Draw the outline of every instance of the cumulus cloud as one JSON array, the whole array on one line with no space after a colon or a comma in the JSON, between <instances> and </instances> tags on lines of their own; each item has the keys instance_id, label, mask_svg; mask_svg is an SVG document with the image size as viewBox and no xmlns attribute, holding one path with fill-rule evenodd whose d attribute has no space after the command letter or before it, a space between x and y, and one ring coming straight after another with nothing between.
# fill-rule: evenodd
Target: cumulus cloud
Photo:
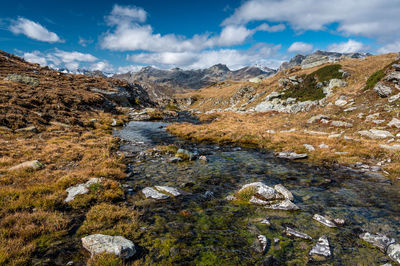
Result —
<instances>
[{"instance_id":1,"label":"cumulus cloud","mask_svg":"<svg viewBox=\"0 0 400 266\"><path fill-rule=\"evenodd\" d=\"M363 43L355 41L350 39L346 42L338 43L329 45L327 50L332 52L345 53L351 53L360 52L366 49L366 47Z\"/></svg>"},{"instance_id":2,"label":"cumulus cloud","mask_svg":"<svg viewBox=\"0 0 400 266\"><path fill-rule=\"evenodd\" d=\"M117 72L118 73L136 72L140 71L143 66L144 65L129 65L127 66L122 66L118 67Z\"/></svg>"},{"instance_id":3,"label":"cumulus cloud","mask_svg":"<svg viewBox=\"0 0 400 266\"><path fill-rule=\"evenodd\" d=\"M306 43L302 42L295 42L288 48L288 52L294 52L305 53L309 52L313 50L313 45L311 44Z\"/></svg>"},{"instance_id":4,"label":"cumulus cloud","mask_svg":"<svg viewBox=\"0 0 400 266\"><path fill-rule=\"evenodd\" d=\"M305 0L301 1L295 0L250 0L243 3L240 7L236 9L233 15L224 20L223 25L244 25L252 21L288 22L295 30L324 30L330 25L334 23L338 24L337 31L344 33L346 35L357 35L369 37L375 37L379 39L391 39L400 35L400 24L399 22L400 4L398 0L359 0L355 1L341 0L330 1L312 0Z\"/></svg>"},{"instance_id":5,"label":"cumulus cloud","mask_svg":"<svg viewBox=\"0 0 400 266\"><path fill-rule=\"evenodd\" d=\"M151 65L156 65L162 68L171 68L177 66L188 69L193 69L206 68L219 63L225 64L232 69L237 69L249 65L259 64L271 67L276 67L280 64L280 60L270 60L262 59L275 56L281 45L274 45L258 44L248 50L228 49L206 50L198 52L172 52L150 53L140 53L129 56L128 59L137 63Z\"/></svg>"},{"instance_id":6,"label":"cumulus cloud","mask_svg":"<svg viewBox=\"0 0 400 266\"><path fill-rule=\"evenodd\" d=\"M142 24L146 19L147 14L145 10L137 7L126 7L115 5L109 16L105 17L108 25L114 27L114 29L103 34L101 41L101 48L120 51L133 51L138 50L154 52L163 52L178 53L198 51L219 46L229 46L242 44L257 31L262 31L275 32L284 30L285 26L281 24L271 26L265 23L255 28L251 29L241 25L228 25L224 27L219 35L212 35L207 33L201 34L197 34L190 38L173 34L162 35L154 32L153 28L147 24Z\"/></svg>"},{"instance_id":7,"label":"cumulus cloud","mask_svg":"<svg viewBox=\"0 0 400 266\"><path fill-rule=\"evenodd\" d=\"M58 42L62 42L62 41L57 34L48 30L40 24L38 23L22 17L20 17L16 20L13 20L9 28L9 30L15 34L23 34L32 39L34 39L40 41L52 43Z\"/></svg>"},{"instance_id":8,"label":"cumulus cloud","mask_svg":"<svg viewBox=\"0 0 400 266\"><path fill-rule=\"evenodd\" d=\"M378 49L378 53L387 53L396 52L400 52L400 41L395 41L397 42L390 43L385 45Z\"/></svg>"},{"instance_id":9,"label":"cumulus cloud","mask_svg":"<svg viewBox=\"0 0 400 266\"><path fill-rule=\"evenodd\" d=\"M23 54L23 58L29 62L36 63L43 65L48 65L54 68L61 68L65 67L71 70L76 70L80 67L81 63L89 63L97 61L99 59L94 56L90 54L74 51L70 52L61 50L57 48L47 53L43 53L39 51L34 51L30 53L28 52ZM106 69L107 65L103 65L104 69ZM98 67L102 66L99 61ZM93 63L92 67L96 66Z\"/></svg>"},{"instance_id":10,"label":"cumulus cloud","mask_svg":"<svg viewBox=\"0 0 400 266\"><path fill-rule=\"evenodd\" d=\"M93 43L93 40L89 39L85 39L81 37L79 37L79 41L78 42L81 46L85 47L90 44Z\"/></svg>"}]
</instances>

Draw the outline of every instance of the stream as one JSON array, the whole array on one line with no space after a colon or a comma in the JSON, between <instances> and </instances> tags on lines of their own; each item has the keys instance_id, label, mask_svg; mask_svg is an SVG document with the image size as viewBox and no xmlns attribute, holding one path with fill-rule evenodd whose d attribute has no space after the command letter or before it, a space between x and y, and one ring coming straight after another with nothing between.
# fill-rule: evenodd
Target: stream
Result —
<instances>
[{"instance_id":1,"label":"stream","mask_svg":"<svg viewBox=\"0 0 400 266\"><path fill-rule=\"evenodd\" d=\"M358 236L363 230L373 233L381 233L400 241L400 191L398 186L381 177L354 172L342 169L326 169L300 162L289 161L276 158L271 152L259 149L192 143L172 136L165 131L166 122L130 122L127 126L115 132L124 142L119 149L126 154L130 176L123 184L126 192L126 204L143 212L140 233L134 241L140 248L139 257L144 264L173 265L278 265L278 260L284 265L324 264L335 265L379 265L391 262L390 258L373 246L361 240ZM294 194L294 204L300 207L300 211L267 210L259 206L231 202L224 199L229 195L233 195L243 184L260 181L269 186L281 183ZM207 157L207 162L200 160L172 163L168 161L173 155L145 152L159 145L172 145L176 146ZM178 188L186 192L183 196L169 198L162 200L146 199L141 191L144 187L162 185ZM322 234L328 237L332 255L323 262L311 260L308 253ZM345 225L337 228L330 228L312 219L314 214L319 214L333 218L341 218L345 220ZM258 235L265 235L270 241L264 254L256 251L253 244ZM306 240L287 236L284 231L287 226L310 235L314 240ZM270 221L271 226L260 223L265 217Z\"/></svg>"}]
</instances>

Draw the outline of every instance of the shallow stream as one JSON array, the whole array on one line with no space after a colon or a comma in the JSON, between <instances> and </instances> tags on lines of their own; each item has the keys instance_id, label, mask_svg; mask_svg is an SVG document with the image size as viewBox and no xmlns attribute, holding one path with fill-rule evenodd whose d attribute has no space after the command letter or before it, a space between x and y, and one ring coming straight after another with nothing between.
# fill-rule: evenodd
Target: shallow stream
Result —
<instances>
[{"instance_id":1,"label":"shallow stream","mask_svg":"<svg viewBox=\"0 0 400 266\"><path fill-rule=\"evenodd\" d=\"M325 235L329 238L332 255L323 263L331 265L380 265L391 261L386 255L357 236L364 230L373 233L383 233L400 241L400 188L383 178L342 170L329 170L306 164L278 159L270 152L229 146L220 147L211 145L191 143L174 137L165 132L166 122L130 122L127 126L115 133L125 141L120 150L131 155L130 162L131 177L124 184L126 190L127 204L143 211L141 233L135 241L141 248L140 257L145 264L226 265L276 265L266 259L271 255L284 264L293 265L318 264L323 262L311 261L308 254L320 236ZM269 210L254 205L234 203L225 200L226 196L231 195L244 184L257 181L261 181L268 185L282 184L292 192L295 198L294 203L300 207L300 212ZM159 145L173 144L207 157L207 162L199 160L176 163L167 162L171 155L142 156L141 152ZM164 185L179 188L187 192L187 195L158 201L145 199L141 191L146 186ZM329 228L311 219L315 213L334 218L343 218L347 222L343 227ZM270 240L266 251L263 255L254 250L253 243L258 235L264 235ZM287 226L308 234L313 240L286 237L284 230ZM270 227L259 222L266 218L272 223Z\"/></svg>"}]
</instances>

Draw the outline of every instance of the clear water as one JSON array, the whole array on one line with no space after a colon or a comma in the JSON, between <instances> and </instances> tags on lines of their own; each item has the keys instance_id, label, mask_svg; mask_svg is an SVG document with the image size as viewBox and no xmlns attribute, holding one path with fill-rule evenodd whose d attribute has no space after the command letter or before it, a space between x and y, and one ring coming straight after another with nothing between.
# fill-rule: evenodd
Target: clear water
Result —
<instances>
[{"instance_id":1,"label":"clear water","mask_svg":"<svg viewBox=\"0 0 400 266\"><path fill-rule=\"evenodd\" d=\"M321 235L327 235L330 242L332 255L325 263L337 265L378 265L391 261L383 253L357 238L362 229L375 233L380 232L400 241L400 192L398 184L393 184L382 178L338 170L327 170L306 164L276 159L271 153L252 149L242 149L190 143L171 136L165 130L166 123L158 122L132 122L115 134L130 142L121 146L121 150L136 153L158 145L174 144L178 146L207 156L209 162L197 161L174 164L168 162L166 156L151 158L140 161L132 159L134 176L125 183L134 192L127 195L127 204L144 211L142 232L135 241L143 250L140 258L144 264L252 265L261 263L266 256L272 255L285 264L303 265L311 262L308 253ZM223 199L228 195L232 195L243 184L260 180L268 185L282 184L295 194L295 203L303 210L294 212L268 210L247 204L234 204ZM161 201L146 200L140 192L145 186L165 185L183 188L189 195ZM315 213L336 218L344 218L347 224L340 228L329 228L311 219ZM264 255L254 251L252 243L261 233L272 241ZM283 233L286 225L313 236L313 241L289 238ZM258 222L267 217L273 226L269 227ZM279 244L274 244L273 238L280 238Z\"/></svg>"}]
</instances>

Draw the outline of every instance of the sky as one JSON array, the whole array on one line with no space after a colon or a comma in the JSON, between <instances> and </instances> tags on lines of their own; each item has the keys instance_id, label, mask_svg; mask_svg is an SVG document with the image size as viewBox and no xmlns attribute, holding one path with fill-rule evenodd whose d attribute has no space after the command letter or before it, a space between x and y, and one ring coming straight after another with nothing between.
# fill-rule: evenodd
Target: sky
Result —
<instances>
[{"instance_id":1,"label":"sky","mask_svg":"<svg viewBox=\"0 0 400 266\"><path fill-rule=\"evenodd\" d=\"M206 68L219 63L226 64L231 70L250 65L259 65L275 68L298 53L307 54L317 50L322 50L346 53L359 52L369 52L375 54L400 51L400 0L246 0L240 1L218 0L136 0L106 1L74 0L64 1L22 0L16 1L2 0L2 7L0 11L0 50L15 54L24 58L28 61L56 68L67 68L72 71L83 69L122 73L130 71L138 71L141 67L150 65L162 69L178 68L189 69Z\"/></svg>"}]
</instances>

